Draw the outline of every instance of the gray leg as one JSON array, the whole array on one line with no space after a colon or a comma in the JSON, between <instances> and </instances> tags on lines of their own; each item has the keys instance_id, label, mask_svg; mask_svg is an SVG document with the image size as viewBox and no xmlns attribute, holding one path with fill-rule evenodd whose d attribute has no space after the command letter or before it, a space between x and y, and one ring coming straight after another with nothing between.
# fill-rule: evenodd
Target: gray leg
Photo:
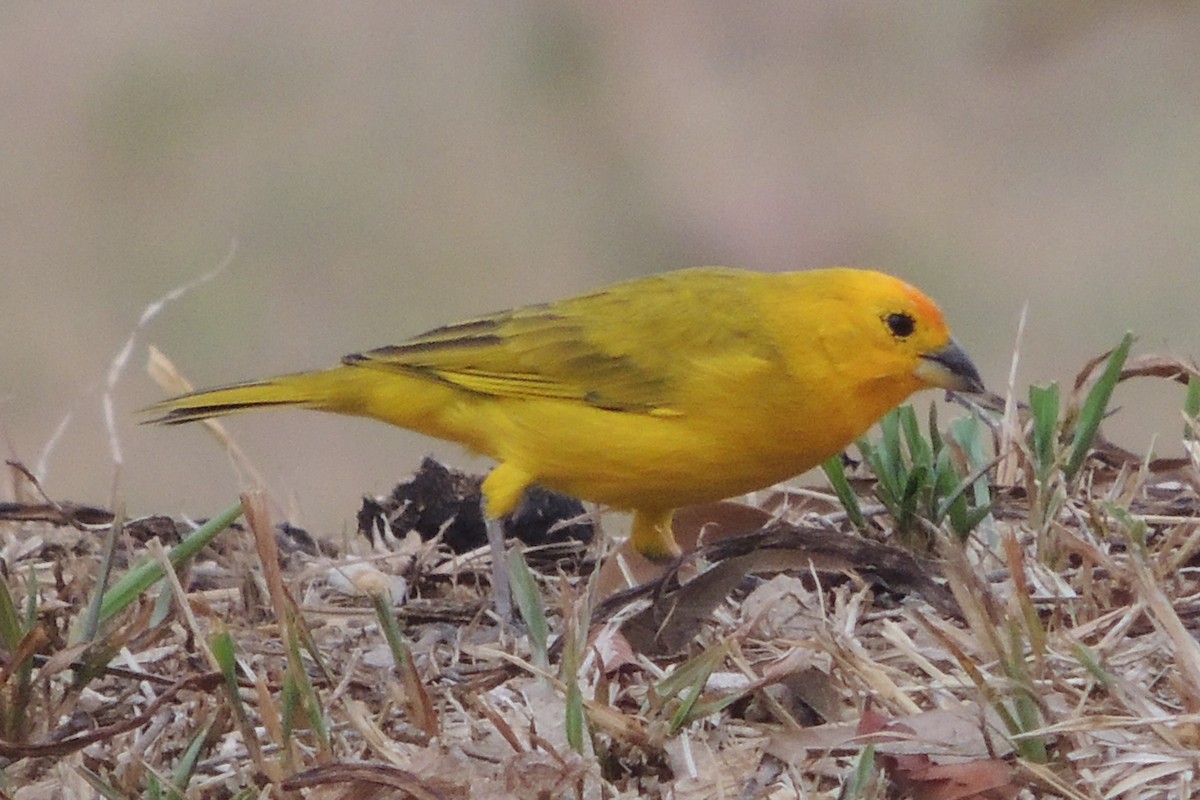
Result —
<instances>
[{"instance_id":1,"label":"gray leg","mask_svg":"<svg viewBox=\"0 0 1200 800\"><path fill-rule=\"evenodd\" d=\"M486 517L485 513L487 535L492 559L492 575L491 573L494 610L503 622L510 623L514 621L509 570L505 545L503 528L500 520Z\"/></svg>"}]
</instances>

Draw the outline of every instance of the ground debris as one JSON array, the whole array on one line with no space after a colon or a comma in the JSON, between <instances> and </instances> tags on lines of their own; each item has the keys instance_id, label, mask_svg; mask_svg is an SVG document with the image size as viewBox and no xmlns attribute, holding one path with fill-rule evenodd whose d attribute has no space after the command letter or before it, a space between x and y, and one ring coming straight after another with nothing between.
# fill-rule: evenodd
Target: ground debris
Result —
<instances>
[{"instance_id":1,"label":"ground debris","mask_svg":"<svg viewBox=\"0 0 1200 800\"><path fill-rule=\"evenodd\" d=\"M78 643L111 518L104 509L61 515L71 504L9 505L0 532L0 755L7 793L15 798L82 797L100 784L124 796L145 795L151 774L174 775L195 743L186 796L213 799L255 795L268 785L309 798L836 798L859 773L869 744L877 796L956 798L1192 797L1200 748L1200 498L1178 464L1134 469L1096 458L1079 490L1037 531L1029 526L1031 497L1018 486L996 491L992 519L980 534L929 559L857 534L832 503L770 500L771 513L726 504L680 514L699 549L645 586L592 602L593 560L565 550L561 560L530 561L551 634L549 666L543 666L524 628L498 625L488 614L487 549L455 553L447 535L456 518L478 520L478 480L429 462L405 490L378 501L365 518L376 542L359 537L342 544L283 524L274 529L290 611L278 619L249 530L232 527L178 574L183 595L158 601L158 590L102 628L99 646ZM192 526L157 515L127 522L116 553L120 571L189 533ZM237 656L235 688L215 669L210 653L227 633ZM402 661L380 625L379 605L401 624ZM428 704L430 718L414 718L414 689ZM872 529L886 540L888 519L876 516ZM296 687L299 672L312 683L311 697Z\"/></svg>"},{"instance_id":2,"label":"ground debris","mask_svg":"<svg viewBox=\"0 0 1200 800\"><path fill-rule=\"evenodd\" d=\"M373 544L377 541L393 542L414 531L426 542L438 536L455 553L466 553L485 545L487 540L482 509L481 476L471 475L449 468L428 456L411 479L397 485L388 496L376 498L365 497L357 516L359 533ZM565 542L590 543L593 535L592 524L586 518L584 507L579 501L535 486L528 491L519 508L501 521L506 537L515 538L527 545L534 546Z\"/></svg>"}]
</instances>

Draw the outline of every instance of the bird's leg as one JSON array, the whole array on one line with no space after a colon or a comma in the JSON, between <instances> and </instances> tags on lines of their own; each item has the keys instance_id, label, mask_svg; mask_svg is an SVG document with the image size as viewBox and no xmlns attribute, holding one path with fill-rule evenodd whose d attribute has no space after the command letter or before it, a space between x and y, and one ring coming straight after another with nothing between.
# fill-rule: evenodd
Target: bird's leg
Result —
<instances>
[{"instance_id":1,"label":"bird's leg","mask_svg":"<svg viewBox=\"0 0 1200 800\"><path fill-rule=\"evenodd\" d=\"M495 612L504 623L514 622L509 568L504 540L503 524L500 519L487 516L485 508L486 530L491 556L491 575L493 604Z\"/></svg>"},{"instance_id":2,"label":"bird's leg","mask_svg":"<svg viewBox=\"0 0 1200 800\"><path fill-rule=\"evenodd\" d=\"M525 490L532 482L531 476L510 462L502 462L493 469L484 480L481 487L482 495L481 502L492 559L493 602L496 613L506 623L514 622L510 577L504 542L504 534L501 518L515 511L523 500Z\"/></svg>"},{"instance_id":3,"label":"bird's leg","mask_svg":"<svg viewBox=\"0 0 1200 800\"><path fill-rule=\"evenodd\" d=\"M631 538L636 551L652 561L659 562L668 562L680 556L682 551L674 538L672 527L673 510L651 512L638 510L633 515Z\"/></svg>"}]
</instances>

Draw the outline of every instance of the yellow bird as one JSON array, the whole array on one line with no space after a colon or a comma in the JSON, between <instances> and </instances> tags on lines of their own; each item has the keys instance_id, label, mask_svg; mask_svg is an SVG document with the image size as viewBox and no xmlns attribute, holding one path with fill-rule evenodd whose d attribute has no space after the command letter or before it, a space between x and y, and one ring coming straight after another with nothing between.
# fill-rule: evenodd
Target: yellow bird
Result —
<instances>
[{"instance_id":1,"label":"yellow bird","mask_svg":"<svg viewBox=\"0 0 1200 800\"><path fill-rule=\"evenodd\" d=\"M978 371L952 338L937 306L916 288L879 272L843 268L772 274L717 268L694 268L645 277L548 304L533 305L437 328L398 344L347 356L333 369L280 376L191 393L150 406L156 422L176 424L252 409L294 407L368 417L464 445L499 462L482 484L488 515L495 519L514 511L527 488L536 485L633 513L632 538L637 551L657 561L679 554L671 529L673 509L759 489L801 473L836 454L917 389L935 387L972 393L984 389Z\"/></svg>"}]
</instances>

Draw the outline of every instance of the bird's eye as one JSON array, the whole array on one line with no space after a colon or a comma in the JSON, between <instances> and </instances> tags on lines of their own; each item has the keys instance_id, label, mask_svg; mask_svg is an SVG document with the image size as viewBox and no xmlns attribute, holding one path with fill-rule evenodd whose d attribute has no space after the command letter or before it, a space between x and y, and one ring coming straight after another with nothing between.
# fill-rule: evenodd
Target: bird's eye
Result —
<instances>
[{"instance_id":1,"label":"bird's eye","mask_svg":"<svg viewBox=\"0 0 1200 800\"><path fill-rule=\"evenodd\" d=\"M911 335L915 329L915 322L912 316L907 313L900 312L898 313L891 313L884 318L884 322L893 336L903 339Z\"/></svg>"}]
</instances>

